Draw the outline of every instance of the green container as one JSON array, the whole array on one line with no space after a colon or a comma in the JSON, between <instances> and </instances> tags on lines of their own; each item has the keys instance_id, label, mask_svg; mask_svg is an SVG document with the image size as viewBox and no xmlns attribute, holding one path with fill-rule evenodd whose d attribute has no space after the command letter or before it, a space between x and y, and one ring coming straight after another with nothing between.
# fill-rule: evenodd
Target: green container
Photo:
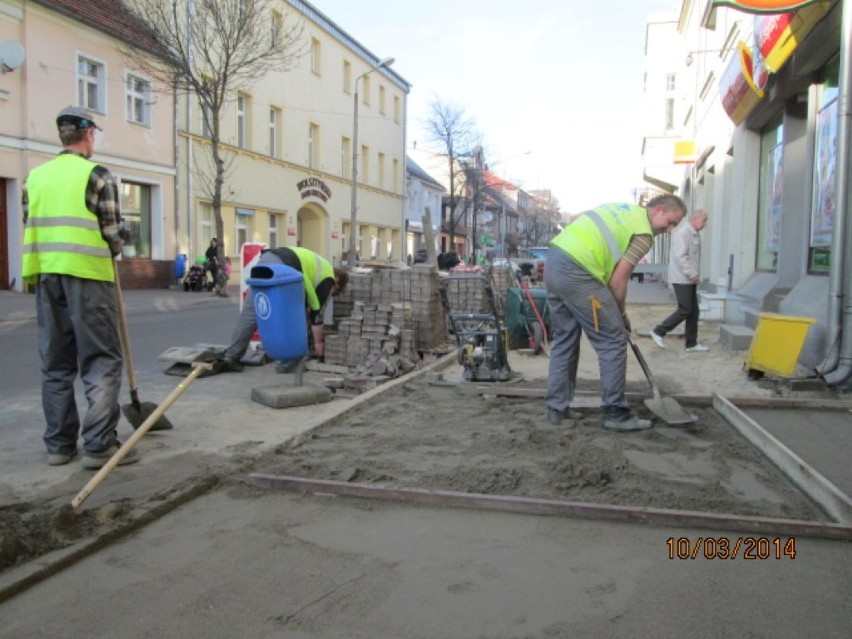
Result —
<instances>
[{"instance_id":1,"label":"green container","mask_svg":"<svg viewBox=\"0 0 852 639\"><path fill-rule=\"evenodd\" d=\"M508 348L512 350L529 347L530 329L530 324L538 322L532 305L521 287L508 287L506 293L505 309L506 317L506 324L508 336ZM548 335L550 334L550 318L547 306L547 290L542 288L530 288L529 292L535 302L535 306L544 320Z\"/></svg>"}]
</instances>

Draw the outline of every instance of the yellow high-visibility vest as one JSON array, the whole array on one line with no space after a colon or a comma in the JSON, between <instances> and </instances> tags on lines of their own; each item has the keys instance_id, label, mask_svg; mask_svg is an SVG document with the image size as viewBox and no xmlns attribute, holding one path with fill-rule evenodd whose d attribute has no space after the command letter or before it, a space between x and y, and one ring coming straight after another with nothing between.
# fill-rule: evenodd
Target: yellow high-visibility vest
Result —
<instances>
[{"instance_id":1,"label":"yellow high-visibility vest","mask_svg":"<svg viewBox=\"0 0 852 639\"><path fill-rule=\"evenodd\" d=\"M31 171L27 179L29 211L23 238L22 277L29 283L35 282L38 275L44 273L73 275L80 278L114 282L114 270L110 248L102 235L97 217L86 206L86 191L91 173L97 164L70 152L60 155Z\"/></svg>"},{"instance_id":2,"label":"yellow high-visibility vest","mask_svg":"<svg viewBox=\"0 0 852 639\"><path fill-rule=\"evenodd\" d=\"M605 204L585 213L572 222L549 243L563 251L602 284L607 285L617 263L635 235L654 235L645 209L637 205L623 204Z\"/></svg>"}]
</instances>

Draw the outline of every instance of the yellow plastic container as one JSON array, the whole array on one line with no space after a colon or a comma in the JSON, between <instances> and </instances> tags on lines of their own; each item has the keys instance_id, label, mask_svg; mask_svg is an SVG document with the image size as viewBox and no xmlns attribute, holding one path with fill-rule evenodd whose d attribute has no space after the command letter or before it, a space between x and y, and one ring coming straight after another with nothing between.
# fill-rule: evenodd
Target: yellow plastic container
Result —
<instances>
[{"instance_id":1,"label":"yellow plastic container","mask_svg":"<svg viewBox=\"0 0 852 639\"><path fill-rule=\"evenodd\" d=\"M815 318L787 316L770 313L760 313L758 324L747 357L745 367L782 377L790 377L794 374L797 362L806 338L810 325L816 322Z\"/></svg>"}]
</instances>

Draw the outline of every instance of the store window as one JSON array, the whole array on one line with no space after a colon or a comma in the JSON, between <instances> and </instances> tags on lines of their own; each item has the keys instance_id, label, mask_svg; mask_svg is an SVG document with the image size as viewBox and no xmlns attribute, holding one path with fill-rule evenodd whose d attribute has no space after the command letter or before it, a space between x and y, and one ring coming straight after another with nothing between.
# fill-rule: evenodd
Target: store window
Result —
<instances>
[{"instance_id":1,"label":"store window","mask_svg":"<svg viewBox=\"0 0 852 639\"><path fill-rule=\"evenodd\" d=\"M809 250L809 272L828 272L830 265L830 248L836 211L837 139L838 109L838 89L839 61L836 59L827 66L823 83L816 88L817 112L815 127L814 177Z\"/></svg>"},{"instance_id":2,"label":"store window","mask_svg":"<svg viewBox=\"0 0 852 639\"><path fill-rule=\"evenodd\" d=\"M774 271L777 267L777 256L780 240L783 188L782 162L783 158L783 126L780 113L764 130L761 137L761 164L760 168L758 226L757 269Z\"/></svg>"},{"instance_id":3,"label":"store window","mask_svg":"<svg viewBox=\"0 0 852 639\"><path fill-rule=\"evenodd\" d=\"M124 258L151 258L151 187L129 182L121 182L120 206L125 227L129 233L129 239L125 243L122 252Z\"/></svg>"},{"instance_id":4,"label":"store window","mask_svg":"<svg viewBox=\"0 0 852 639\"><path fill-rule=\"evenodd\" d=\"M249 233L251 219L254 214L254 209L236 208L235 213L235 224L234 228L235 248L239 248L249 240L250 232Z\"/></svg>"}]
</instances>

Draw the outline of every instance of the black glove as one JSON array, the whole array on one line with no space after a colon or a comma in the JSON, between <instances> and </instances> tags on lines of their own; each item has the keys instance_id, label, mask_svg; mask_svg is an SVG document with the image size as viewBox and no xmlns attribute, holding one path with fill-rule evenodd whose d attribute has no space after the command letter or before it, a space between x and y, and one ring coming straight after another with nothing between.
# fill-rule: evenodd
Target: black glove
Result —
<instances>
[{"instance_id":1,"label":"black glove","mask_svg":"<svg viewBox=\"0 0 852 639\"><path fill-rule=\"evenodd\" d=\"M632 333L632 326L628 317L626 313L622 313L622 317L624 324L625 329L628 333Z\"/></svg>"}]
</instances>

